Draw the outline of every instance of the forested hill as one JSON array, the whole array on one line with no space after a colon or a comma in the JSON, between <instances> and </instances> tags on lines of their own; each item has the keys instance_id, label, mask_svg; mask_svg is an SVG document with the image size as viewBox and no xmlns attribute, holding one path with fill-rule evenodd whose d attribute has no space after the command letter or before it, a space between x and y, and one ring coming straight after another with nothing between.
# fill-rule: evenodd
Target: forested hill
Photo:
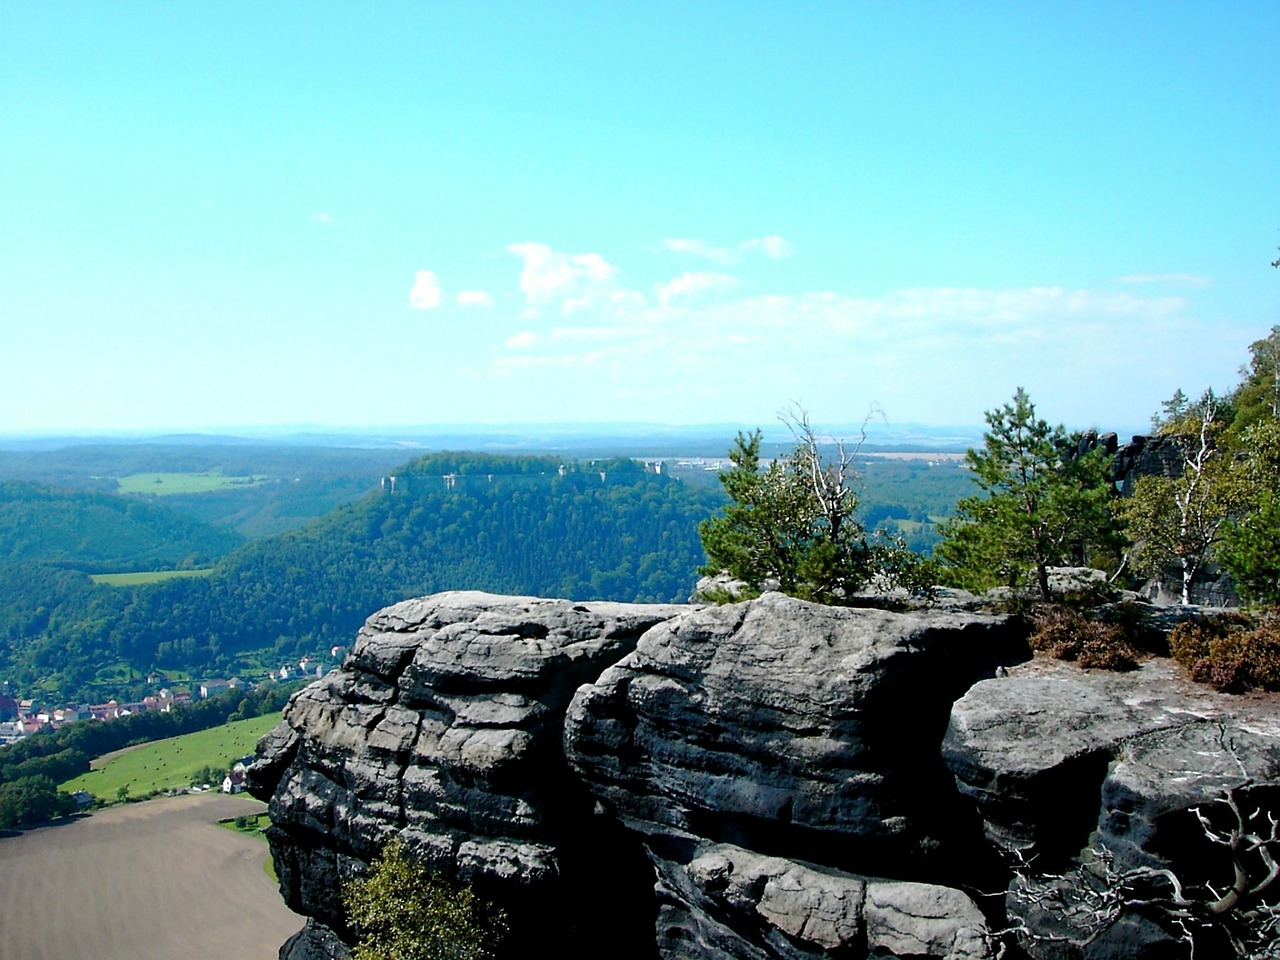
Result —
<instances>
[{"instance_id":1,"label":"forested hill","mask_svg":"<svg viewBox=\"0 0 1280 960\"><path fill-rule=\"evenodd\" d=\"M139 500L80 490L66 490L24 482L0 482L0 556L12 562L37 562L98 573L187 568L210 564L244 542L241 535Z\"/></svg>"},{"instance_id":2,"label":"forested hill","mask_svg":"<svg viewBox=\"0 0 1280 960\"><path fill-rule=\"evenodd\" d=\"M102 665L125 663L141 673L154 667L253 676L254 666L348 642L364 618L380 607L406 597L449 589L474 589L575 599L676 600L688 596L703 558L697 525L724 500L719 489L694 488L626 460L562 465L557 458L443 454L423 458L400 467L380 491L339 508L299 530L246 545L222 560L212 575L125 588L93 585L84 578L54 571L10 573L0 633L0 675L27 687L39 679L68 696L96 692L95 676Z\"/></svg>"}]
</instances>

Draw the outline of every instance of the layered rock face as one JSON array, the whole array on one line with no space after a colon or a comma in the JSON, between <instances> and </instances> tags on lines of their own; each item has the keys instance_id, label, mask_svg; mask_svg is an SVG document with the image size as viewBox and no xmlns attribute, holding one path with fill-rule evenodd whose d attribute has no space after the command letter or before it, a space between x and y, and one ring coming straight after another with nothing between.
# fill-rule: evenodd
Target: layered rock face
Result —
<instances>
[{"instance_id":1,"label":"layered rock face","mask_svg":"<svg viewBox=\"0 0 1280 960\"><path fill-rule=\"evenodd\" d=\"M1173 870L1186 886L1208 883L1220 890L1230 889L1234 867L1230 850L1209 841L1195 811L1199 810L1218 833L1229 831L1236 821L1223 799L1234 789L1243 808L1262 812L1261 828L1266 832L1265 811L1280 815L1280 703L1273 697L1244 698L1220 694L1186 680L1169 660L1153 660L1131 674L1087 673L1057 660L1034 660L997 679L980 682L955 704L942 750L962 792L971 797L982 816L988 840L1012 862L1022 859L1039 872L1073 885L1082 851L1106 852L1116 873L1144 868ZM1017 893L1014 883L1007 904L1012 920L1024 922L1045 940L1026 939L1031 956L1109 958L1187 955L1177 933L1135 913L1089 944L1088 949L1052 942L1051 937L1083 939L1088 930L1063 926L1061 912L1043 910ZM1216 943L1214 956L1235 956L1230 944ZM1253 883L1265 874L1261 860L1254 860Z\"/></svg>"},{"instance_id":2,"label":"layered rock face","mask_svg":"<svg viewBox=\"0 0 1280 960\"><path fill-rule=\"evenodd\" d=\"M338 892L343 880L362 871L388 837L400 836L441 874L470 882L509 911L514 951L538 948L555 957L736 958L995 957L1009 923L1055 932L1023 908L1010 868L1019 854L1066 878L1084 848L1105 843L1121 865L1176 865L1196 832L1185 811L1252 777L1255 800L1280 779L1280 725L1263 704L1242 713L1240 701L1182 686L1167 664L1127 677L1086 674L1070 666L1030 661L1017 620L965 611L951 601L913 612L823 607L774 594L722 608L582 603L452 592L399 604L371 616L343 667L296 696L251 771L254 792L271 802L273 848L286 900L312 919L281 956L339 958L347 951ZM1037 957L1141 956L1164 935L1159 927L1123 924L1101 952L1070 953L1025 936L1017 947Z\"/></svg>"},{"instance_id":3,"label":"layered rock face","mask_svg":"<svg viewBox=\"0 0 1280 960\"><path fill-rule=\"evenodd\" d=\"M403 602L370 617L342 667L296 695L278 728L259 745L260 759L250 769L250 791L269 802L274 827L268 832L286 902L315 920L295 945L297 957L342 953L333 936L346 934L339 894L342 881L361 871L391 837L400 836L441 874L474 884L483 894L501 897L512 914L513 925L527 935L588 942L605 925L635 938L633 910L615 918L609 889L599 881L613 860L625 868L638 853L632 844L619 850L614 829L591 816L592 801L565 768L560 744L562 717L575 689L630 652L645 629L679 613L682 607L558 601L458 592ZM647 897L649 884L642 883L637 895Z\"/></svg>"},{"instance_id":4,"label":"layered rock face","mask_svg":"<svg viewBox=\"0 0 1280 960\"><path fill-rule=\"evenodd\" d=\"M757 601L699 610L657 626L643 638L635 652L578 692L569 710L564 741L570 763L608 811L642 839L658 874L658 947L664 957L802 957L879 948L935 956L982 956L982 914L965 894L935 885L957 879L956 865L977 856L978 826L961 802L937 753L952 701L983 674L1023 654L1015 628L999 619L937 609L902 615L874 609L830 608L771 593Z\"/></svg>"}]
</instances>

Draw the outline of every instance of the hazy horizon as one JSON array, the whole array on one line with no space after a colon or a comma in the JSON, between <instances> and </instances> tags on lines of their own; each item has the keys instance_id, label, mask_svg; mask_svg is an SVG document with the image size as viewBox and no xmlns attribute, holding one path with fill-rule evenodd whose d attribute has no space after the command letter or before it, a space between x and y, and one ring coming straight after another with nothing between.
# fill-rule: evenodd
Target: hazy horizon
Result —
<instances>
[{"instance_id":1,"label":"hazy horizon","mask_svg":"<svg viewBox=\"0 0 1280 960\"><path fill-rule=\"evenodd\" d=\"M591 423L370 425L338 427L316 424L229 426L203 431L178 428L143 431L50 431L0 432L0 451L55 449L97 443L181 445L235 445L402 448L408 452L453 449L473 449L529 451L559 449L608 448L641 456L660 452L669 446L721 442L728 445L737 433L759 429L766 444L790 443L795 435L777 418L772 423L670 424L614 422ZM874 422L866 424L863 442L869 452L879 449L956 450L981 446L985 424L957 425L904 424ZM1067 424L1067 429L1116 433L1121 444L1149 432L1149 424L1092 424L1085 426ZM822 424L818 436L827 441L858 442L863 423Z\"/></svg>"}]
</instances>

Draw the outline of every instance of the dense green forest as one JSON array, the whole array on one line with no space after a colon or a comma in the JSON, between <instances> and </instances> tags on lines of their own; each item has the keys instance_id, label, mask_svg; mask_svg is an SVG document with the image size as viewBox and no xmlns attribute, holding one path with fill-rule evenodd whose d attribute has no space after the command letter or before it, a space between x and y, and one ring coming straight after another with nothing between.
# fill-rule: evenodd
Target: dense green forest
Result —
<instances>
[{"instance_id":1,"label":"dense green forest","mask_svg":"<svg viewBox=\"0 0 1280 960\"><path fill-rule=\"evenodd\" d=\"M49 450L0 450L0 479L117 494L127 479L143 474L218 474L230 480L249 480L206 492L161 494L162 484L134 497L216 526L225 527L244 538L271 536L294 528L376 488L380 477L404 462L404 452L396 449L321 448L277 445L120 443L75 445Z\"/></svg>"},{"instance_id":2,"label":"dense green forest","mask_svg":"<svg viewBox=\"0 0 1280 960\"><path fill-rule=\"evenodd\" d=\"M474 589L586 599L675 600L688 596L703 558L696 527L723 499L718 491L693 488L624 459L562 468L559 458L508 458L480 455L432 455L397 469L394 493L390 485L285 535L251 542L225 557L210 576L129 587L95 585L84 575L43 563L0 563L0 586L7 600L0 612L0 672L22 689L37 688L71 697L103 695L102 668L123 664L139 674L156 667L208 673L246 672L281 658L347 642L368 613L399 599L446 589Z\"/></svg>"},{"instance_id":3,"label":"dense green forest","mask_svg":"<svg viewBox=\"0 0 1280 960\"><path fill-rule=\"evenodd\" d=\"M245 538L230 530L200 521L140 499L86 491L65 490L24 482L0 482L0 555L12 562L37 563L92 572L123 572L143 570L190 568L210 564L240 545Z\"/></svg>"}]
</instances>

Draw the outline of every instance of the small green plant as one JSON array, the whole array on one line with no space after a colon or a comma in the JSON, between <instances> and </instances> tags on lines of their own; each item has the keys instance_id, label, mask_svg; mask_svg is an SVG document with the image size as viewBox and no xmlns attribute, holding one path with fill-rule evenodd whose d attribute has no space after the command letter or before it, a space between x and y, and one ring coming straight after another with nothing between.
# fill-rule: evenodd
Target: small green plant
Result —
<instances>
[{"instance_id":1,"label":"small green plant","mask_svg":"<svg viewBox=\"0 0 1280 960\"><path fill-rule=\"evenodd\" d=\"M349 880L342 892L343 903L359 940L352 954L353 960L477 960L491 956L506 929L505 914L477 896L470 887L453 884L433 874L426 866L413 858L406 844L397 839L389 843L364 876Z\"/></svg>"}]
</instances>

